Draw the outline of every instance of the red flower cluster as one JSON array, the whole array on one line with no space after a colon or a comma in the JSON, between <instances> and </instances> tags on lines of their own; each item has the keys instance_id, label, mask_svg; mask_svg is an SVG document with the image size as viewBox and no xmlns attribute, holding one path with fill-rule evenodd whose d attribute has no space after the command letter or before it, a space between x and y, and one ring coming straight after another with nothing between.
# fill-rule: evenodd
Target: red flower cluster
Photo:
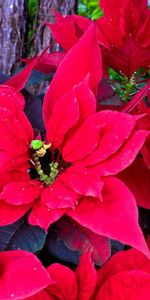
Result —
<instances>
[{"instance_id":1,"label":"red flower cluster","mask_svg":"<svg viewBox=\"0 0 150 300\"><path fill-rule=\"evenodd\" d=\"M121 252L115 255L98 271L94 268L89 251L84 253L75 272L66 267L59 264L52 264L46 270L33 254L23 251L0 252L1 268L0 299L5 300L13 299L48 300L71 300L146 299L150 288L150 275L149 250L138 222L138 205L150 210L150 190L149 186L150 170L150 110L146 105L149 101L149 83L124 106L122 111L104 109L98 112L96 100L98 87L102 77L103 66L110 66L115 70L120 71L130 80L134 72L143 67L149 67L150 51L150 39L148 27L150 20L150 13L147 7L146 1L127 0L123 2L114 0L110 3L106 0L101 0L100 4L104 12L104 16L95 22L79 16L73 16L63 17L56 13L56 23L48 25L51 29L55 38L64 49L63 53L46 54L46 50L38 57L27 61L28 65L19 73L0 86L0 130L1 134L0 159L0 226L11 224L26 214L30 224L39 226L47 230L51 224L58 220L63 216L68 217L57 222L57 228L61 227L59 231L59 238L70 239L71 234L76 232L76 238L79 232L86 236L86 246L97 250L93 255L95 262L99 254L103 264L110 256L109 239L115 239L136 249ZM24 111L25 100L20 91L24 86L33 68L46 72L57 69L52 81L44 97L43 110L43 115L46 131L44 141L39 133L33 129ZM83 248L84 239L79 239L75 249ZM69 243L70 246L75 244L74 236ZM143 102L143 97L148 94L146 102ZM72 227L67 228L72 221Z\"/></svg>"},{"instance_id":2,"label":"red flower cluster","mask_svg":"<svg viewBox=\"0 0 150 300\"><path fill-rule=\"evenodd\" d=\"M121 72L129 78L131 78L135 71L142 67L149 67L150 55L150 38L149 34L150 14L149 10L147 6L147 1L143 0L142 1L132 0L133 1L127 0L124 1L112 0L110 4L107 0L100 0L99 3L105 15L97 20L96 21L97 40L100 45L102 50L103 64L110 67L119 72ZM69 50L74 45L87 29L90 23L93 23L93 21L77 15L63 17L59 14L54 12L56 24L48 24L53 34L55 40L61 45L65 52ZM53 61L53 57L50 54L50 56ZM58 51L57 55L61 55Z\"/></svg>"},{"instance_id":3,"label":"red flower cluster","mask_svg":"<svg viewBox=\"0 0 150 300\"><path fill-rule=\"evenodd\" d=\"M81 258L78 266L74 272L69 268L57 263L50 265L46 270L34 255L29 252L23 251L16 251L0 252L1 267L1 273L0 296L2 300L10 299L19 300L17 299L40 300L53 300L57 298L59 300L77 300L95 300L108 299L113 300L115 296L118 299L122 299L122 295L126 299L132 300L137 299L141 299L146 300L150 290L150 261L142 254L133 248L132 250L124 251L115 254L98 272L94 267L91 257L90 252L84 254Z\"/></svg>"},{"instance_id":4,"label":"red flower cluster","mask_svg":"<svg viewBox=\"0 0 150 300\"><path fill-rule=\"evenodd\" d=\"M92 90L95 91L101 75L99 59L100 52L95 36L95 29L93 24L81 39L67 54L58 69L45 96L43 113L47 132L45 142L35 139L33 130L23 111L23 100L21 95L12 88L5 86L1 86L1 129L2 133L1 158L1 191L0 195L1 203L0 209L2 217L1 225L8 224L16 220L31 208L29 222L47 229L49 225L65 214L71 217L82 225L97 234L106 236L110 238L117 239L142 251L148 256L148 252L141 231L138 225L138 214L135 199L126 186L114 176L130 165L143 145L148 134L146 130L137 130L137 117L113 111L106 110L96 113L96 101ZM32 167L37 173L37 179L31 179L28 171ZM49 155L47 166L43 167L42 160L48 151ZM7 84L14 85L14 80L10 79ZM76 65L76 61L80 61L80 69ZM16 102L14 107L14 94ZM30 64L26 67L30 68Z\"/></svg>"},{"instance_id":5,"label":"red flower cluster","mask_svg":"<svg viewBox=\"0 0 150 300\"><path fill-rule=\"evenodd\" d=\"M142 67L149 67L150 53L150 40L149 31L150 17L150 13L147 6L147 1L143 0L142 1L132 0L133 1L127 0L123 1L113 0L111 1L111 5L107 0L99 0L100 4L104 13L104 17L100 18L97 22L98 30L97 29L98 34L97 36L98 40L103 47L104 59L107 65L111 67L117 71L120 71L124 74L129 78L132 76L135 71Z\"/></svg>"},{"instance_id":6,"label":"red flower cluster","mask_svg":"<svg viewBox=\"0 0 150 300\"><path fill-rule=\"evenodd\" d=\"M113 300L113 299L146 300L150 290L150 262L144 255L133 249L124 252L124 251L118 253L111 258L100 270L96 272L90 257L89 253L84 254L81 258L78 266L74 272L65 266L58 264L53 264L47 268L47 270L53 282L40 292L27 299L30 300L40 300L44 299L49 300L53 300L57 298L59 300L77 300L75 299L84 300Z\"/></svg>"}]
</instances>

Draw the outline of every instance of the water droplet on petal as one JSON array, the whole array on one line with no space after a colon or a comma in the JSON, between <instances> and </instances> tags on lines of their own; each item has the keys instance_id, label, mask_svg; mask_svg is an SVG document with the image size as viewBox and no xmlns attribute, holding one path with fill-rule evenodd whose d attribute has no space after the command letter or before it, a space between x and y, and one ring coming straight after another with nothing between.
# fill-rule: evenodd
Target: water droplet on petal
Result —
<instances>
[{"instance_id":1,"label":"water droplet on petal","mask_svg":"<svg viewBox=\"0 0 150 300\"><path fill-rule=\"evenodd\" d=\"M13 292L10 296L12 299L14 296Z\"/></svg>"},{"instance_id":2,"label":"water droplet on petal","mask_svg":"<svg viewBox=\"0 0 150 300\"><path fill-rule=\"evenodd\" d=\"M37 267L35 267L32 269L36 271L37 269Z\"/></svg>"}]
</instances>

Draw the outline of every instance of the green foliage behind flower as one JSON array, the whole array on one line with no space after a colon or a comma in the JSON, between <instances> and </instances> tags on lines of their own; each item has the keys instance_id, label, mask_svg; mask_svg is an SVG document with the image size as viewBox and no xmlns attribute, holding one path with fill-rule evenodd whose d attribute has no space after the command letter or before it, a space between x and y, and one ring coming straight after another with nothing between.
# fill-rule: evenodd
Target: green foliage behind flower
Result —
<instances>
[{"instance_id":1,"label":"green foliage behind flower","mask_svg":"<svg viewBox=\"0 0 150 300\"><path fill-rule=\"evenodd\" d=\"M78 14L84 16L88 17L92 19L98 19L101 15L102 17L103 13L99 6L98 0L91 0L93 1L85 0L81 0L80 2L79 0L78 9Z\"/></svg>"},{"instance_id":2,"label":"green foliage behind flower","mask_svg":"<svg viewBox=\"0 0 150 300\"><path fill-rule=\"evenodd\" d=\"M29 52L30 54L31 43L32 37L33 39L34 31L34 24L37 11L37 4L38 0L28 0L28 26L29 26L28 29L27 46L27 53Z\"/></svg>"}]
</instances>

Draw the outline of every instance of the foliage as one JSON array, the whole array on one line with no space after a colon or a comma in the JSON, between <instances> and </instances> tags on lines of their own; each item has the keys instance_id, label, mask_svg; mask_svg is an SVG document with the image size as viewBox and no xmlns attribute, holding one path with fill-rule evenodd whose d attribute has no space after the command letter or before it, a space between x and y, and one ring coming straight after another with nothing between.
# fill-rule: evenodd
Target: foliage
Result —
<instances>
[{"instance_id":1,"label":"foliage","mask_svg":"<svg viewBox=\"0 0 150 300\"><path fill-rule=\"evenodd\" d=\"M94 20L97 19L103 15L103 13L99 6L98 1L99 0L94 0L90 1L86 0L80 0L78 4L78 14L84 16L88 17Z\"/></svg>"}]
</instances>

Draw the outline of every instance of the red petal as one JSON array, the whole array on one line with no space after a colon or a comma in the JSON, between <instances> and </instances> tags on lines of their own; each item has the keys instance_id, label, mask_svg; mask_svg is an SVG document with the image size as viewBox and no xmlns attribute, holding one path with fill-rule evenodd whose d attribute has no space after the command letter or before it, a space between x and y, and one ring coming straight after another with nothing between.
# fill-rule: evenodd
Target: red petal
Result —
<instances>
[{"instance_id":1,"label":"red petal","mask_svg":"<svg viewBox=\"0 0 150 300\"><path fill-rule=\"evenodd\" d=\"M101 176L92 173L87 169L83 168L76 166L78 167L71 167L66 170L61 176L61 180L73 189L74 191L75 192L81 195L97 197L101 197L101 193L103 186L103 182L100 177Z\"/></svg>"},{"instance_id":2,"label":"red petal","mask_svg":"<svg viewBox=\"0 0 150 300\"><path fill-rule=\"evenodd\" d=\"M103 162L98 165L94 168L93 168L95 172L99 172L100 176L112 175L116 174L126 168L133 162L144 143L147 136L148 136L149 132L143 130L139 130L134 132L133 133L129 138L125 144L112 156Z\"/></svg>"},{"instance_id":3,"label":"red petal","mask_svg":"<svg viewBox=\"0 0 150 300\"><path fill-rule=\"evenodd\" d=\"M147 209L150 209L150 171L145 164L142 158L136 158L136 159L131 166L130 166L125 170L123 172L119 173L117 177L123 181L128 187L132 192L137 202L137 204Z\"/></svg>"},{"instance_id":4,"label":"red petal","mask_svg":"<svg viewBox=\"0 0 150 300\"><path fill-rule=\"evenodd\" d=\"M46 289L45 289L40 292L28 298L25 299L27 300L55 300L53 296L52 297Z\"/></svg>"},{"instance_id":5,"label":"red petal","mask_svg":"<svg viewBox=\"0 0 150 300\"><path fill-rule=\"evenodd\" d=\"M76 131L66 142L63 148L62 155L65 161L72 162L74 162L82 159L89 154L95 149L99 142L100 136L100 130L101 124L98 123L96 114L94 114L85 121Z\"/></svg>"},{"instance_id":6,"label":"red petal","mask_svg":"<svg viewBox=\"0 0 150 300\"><path fill-rule=\"evenodd\" d=\"M7 101L4 107L3 104L3 100L2 103L2 107L0 104L0 116L1 114L0 122L1 136L1 140L3 141L0 146L0 150L2 155L0 160L1 168L4 167L8 169L8 167L5 163L9 163L9 169L14 161L16 169L19 162L20 161L22 165L27 164L28 158L28 148L31 141L33 137L33 131L31 126L23 111L19 108L16 105L16 113L14 109L11 109L10 103L9 102L7 107Z\"/></svg>"},{"instance_id":7,"label":"red petal","mask_svg":"<svg viewBox=\"0 0 150 300\"><path fill-rule=\"evenodd\" d=\"M149 49L146 49L139 44L132 38L129 37L124 43L121 47L104 51L106 52L105 57L106 60L108 65L112 68L117 71L121 71L124 74L130 79L134 72L143 67L147 67L149 66L150 54Z\"/></svg>"},{"instance_id":8,"label":"red petal","mask_svg":"<svg viewBox=\"0 0 150 300\"><path fill-rule=\"evenodd\" d=\"M48 267L48 269L47 269L53 281L55 281L55 283L54 284L49 286L48 289L50 293L52 295L60 300L68 299L71 300L75 300L77 299L78 291L78 287L75 276L74 272L68 268L62 265L55 263Z\"/></svg>"},{"instance_id":9,"label":"red petal","mask_svg":"<svg viewBox=\"0 0 150 300\"><path fill-rule=\"evenodd\" d=\"M54 11L56 22L55 24L48 24L55 40L56 42L60 44L63 49L67 51L77 42L80 37L84 32L90 24L92 21L87 18L77 15L63 16L57 12Z\"/></svg>"},{"instance_id":10,"label":"red petal","mask_svg":"<svg viewBox=\"0 0 150 300\"><path fill-rule=\"evenodd\" d=\"M140 270L150 274L150 260L146 257L140 252L134 249L131 249L127 251L121 251L112 256L112 258L97 272L98 278L98 286L102 286L104 282L112 276L123 271Z\"/></svg>"},{"instance_id":11,"label":"red petal","mask_svg":"<svg viewBox=\"0 0 150 300\"><path fill-rule=\"evenodd\" d=\"M112 239L116 239L137 249L141 251L146 255L149 256L149 252L147 246L145 242L140 228L138 224L138 212L135 201L133 196L126 186L122 182L115 178L111 177L104 179L104 188L102 196L103 196L103 203L98 199L93 200L93 198L84 198L79 204L74 211L70 210L66 213L78 222L83 226L98 234L106 236Z\"/></svg>"},{"instance_id":12,"label":"red petal","mask_svg":"<svg viewBox=\"0 0 150 300\"><path fill-rule=\"evenodd\" d=\"M12 138L18 139L18 141L15 141L17 146L18 146L19 142L24 142L24 147L25 147L29 146L26 144L31 142L30 141L33 137L33 131L30 123L22 110L19 110L15 113L11 111L11 107L7 107L7 103L4 107L3 104L0 107L0 113L1 117L0 121L1 135L4 141L3 145L1 142L1 149L9 150L6 148L9 148L5 145L6 141L8 143L12 143ZM11 137L11 135L13 136L15 137ZM5 136L7 137L9 138L5 138Z\"/></svg>"},{"instance_id":13,"label":"red petal","mask_svg":"<svg viewBox=\"0 0 150 300\"><path fill-rule=\"evenodd\" d=\"M48 273L37 258L32 253L25 251L9 251L5 252L1 252L0 255L1 264L0 287L0 299L6 300L7 299L15 299L13 300L23 299L32 295L38 292L44 288L52 282L52 281Z\"/></svg>"},{"instance_id":14,"label":"red petal","mask_svg":"<svg viewBox=\"0 0 150 300\"><path fill-rule=\"evenodd\" d=\"M10 224L14 222L23 216L31 207L32 203L24 205L17 205L19 206L9 204L2 201L0 201L0 226L4 226Z\"/></svg>"},{"instance_id":15,"label":"red petal","mask_svg":"<svg viewBox=\"0 0 150 300\"><path fill-rule=\"evenodd\" d=\"M64 52L53 52L51 53L45 53L38 63L35 65L34 69L35 69L45 74L56 71L57 68L62 59L64 58L65 54ZM28 64L34 60L34 58L30 58L26 59L22 59L22 61Z\"/></svg>"},{"instance_id":16,"label":"red petal","mask_svg":"<svg viewBox=\"0 0 150 300\"><path fill-rule=\"evenodd\" d=\"M76 84L83 80L88 73L89 73L90 86L95 92L99 81L102 75L101 72L100 49L96 41L96 36L94 23L87 31L79 41L67 54L59 66L47 92L45 96L44 105L44 117L47 124L51 113L51 109L57 99L66 93ZM78 63L79 67L76 67Z\"/></svg>"},{"instance_id":17,"label":"red petal","mask_svg":"<svg viewBox=\"0 0 150 300\"><path fill-rule=\"evenodd\" d=\"M48 47L37 57L30 62L25 68L15 75L13 76L4 83L7 85L13 87L17 90L15 91L19 91L23 89L30 76L32 71L36 65L45 53L49 47Z\"/></svg>"},{"instance_id":18,"label":"red petal","mask_svg":"<svg viewBox=\"0 0 150 300\"><path fill-rule=\"evenodd\" d=\"M94 265L91 260L91 256L89 252L81 256L80 261L75 273L76 273L77 280L79 288L79 291L78 300L90 300L94 292L96 285L97 281L97 277L96 270L94 267Z\"/></svg>"},{"instance_id":19,"label":"red petal","mask_svg":"<svg viewBox=\"0 0 150 300\"><path fill-rule=\"evenodd\" d=\"M1 193L0 194L0 199L10 204L16 205L27 204L32 202L38 198L40 194L40 183L33 180L34 181L25 181L11 182L5 185Z\"/></svg>"},{"instance_id":20,"label":"red petal","mask_svg":"<svg viewBox=\"0 0 150 300\"><path fill-rule=\"evenodd\" d=\"M52 143L54 147L59 147L59 146L63 141L67 132L76 124L79 119L79 107L77 99L75 94L75 90L73 89L58 100L60 101L56 101L54 105L52 110L52 114L49 120L47 127L47 140Z\"/></svg>"},{"instance_id":21,"label":"red petal","mask_svg":"<svg viewBox=\"0 0 150 300\"><path fill-rule=\"evenodd\" d=\"M65 213L66 209L58 209L52 210L41 202L39 202L33 206L30 214L28 220L30 224L39 226L47 230L50 225L55 222Z\"/></svg>"},{"instance_id":22,"label":"red petal","mask_svg":"<svg viewBox=\"0 0 150 300\"><path fill-rule=\"evenodd\" d=\"M13 113L13 111L16 112L18 108L18 105L23 109L25 105L25 101L23 95L15 90L13 87L8 86L4 85L0 85L0 105L6 107L4 106L8 107Z\"/></svg>"},{"instance_id":23,"label":"red petal","mask_svg":"<svg viewBox=\"0 0 150 300\"><path fill-rule=\"evenodd\" d=\"M56 179L53 183L53 184L43 190L42 197L42 202L48 206L49 208L54 210L57 209L70 208L74 208L78 196L61 181L62 180Z\"/></svg>"},{"instance_id":24,"label":"red petal","mask_svg":"<svg viewBox=\"0 0 150 300\"><path fill-rule=\"evenodd\" d=\"M129 137L132 132L134 127L136 123L136 119L132 116L115 111L114 111L105 110L98 113L97 114L97 123L98 121L101 127L100 136L100 140L99 145L94 152L81 161L81 164L84 165L88 166L93 165L107 158L118 150L122 145Z\"/></svg>"},{"instance_id":25,"label":"red petal","mask_svg":"<svg viewBox=\"0 0 150 300\"><path fill-rule=\"evenodd\" d=\"M141 150L142 154L144 158L144 160L148 168L150 169L150 137L148 137L146 141Z\"/></svg>"},{"instance_id":26,"label":"red petal","mask_svg":"<svg viewBox=\"0 0 150 300\"><path fill-rule=\"evenodd\" d=\"M100 289L96 297L96 300L102 300L100 299L107 300L111 300L115 299L120 300L124 299L133 300L142 300L140 299L146 300L148 295L150 294L150 275L144 272L137 270L133 271L129 272L125 271L117 274L109 278Z\"/></svg>"},{"instance_id":27,"label":"red petal","mask_svg":"<svg viewBox=\"0 0 150 300\"><path fill-rule=\"evenodd\" d=\"M96 100L94 95L90 88L89 89L88 82L85 80L83 81L77 85L76 89L76 93L79 106L80 112L80 123L81 123L88 118L87 117L95 113L96 111Z\"/></svg>"}]
</instances>

